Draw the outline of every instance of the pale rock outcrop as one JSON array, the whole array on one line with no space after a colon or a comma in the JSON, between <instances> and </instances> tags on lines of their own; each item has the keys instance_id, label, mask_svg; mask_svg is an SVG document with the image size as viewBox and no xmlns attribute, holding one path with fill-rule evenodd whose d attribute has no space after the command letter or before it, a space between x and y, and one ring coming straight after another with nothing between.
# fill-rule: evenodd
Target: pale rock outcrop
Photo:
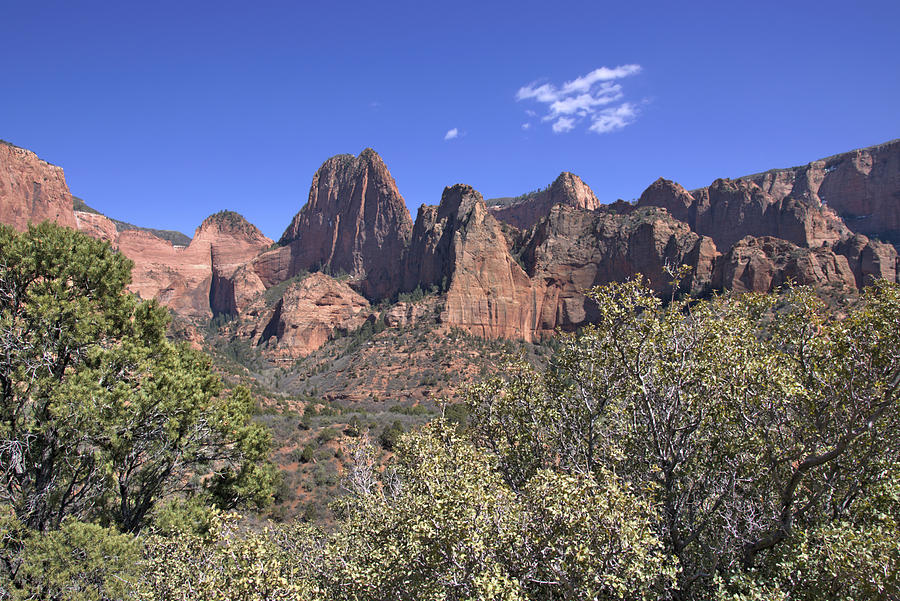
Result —
<instances>
[{"instance_id":1,"label":"pale rock outcrop","mask_svg":"<svg viewBox=\"0 0 900 601\"><path fill-rule=\"evenodd\" d=\"M386 326L395 328L412 327L418 323L427 315L431 312L432 308L422 303L402 302L398 302L387 310L384 314L384 321Z\"/></svg>"},{"instance_id":2,"label":"pale rock outcrop","mask_svg":"<svg viewBox=\"0 0 900 601\"><path fill-rule=\"evenodd\" d=\"M92 237L109 242L113 247L117 247L118 231L113 221L101 214L84 211L75 211L76 229Z\"/></svg>"}]
</instances>

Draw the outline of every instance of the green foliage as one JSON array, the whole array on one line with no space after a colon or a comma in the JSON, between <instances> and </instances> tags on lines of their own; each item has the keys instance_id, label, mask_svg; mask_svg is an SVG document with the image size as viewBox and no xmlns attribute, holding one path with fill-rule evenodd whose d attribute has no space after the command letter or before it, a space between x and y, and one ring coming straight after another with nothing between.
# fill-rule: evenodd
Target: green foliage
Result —
<instances>
[{"instance_id":1,"label":"green foliage","mask_svg":"<svg viewBox=\"0 0 900 601\"><path fill-rule=\"evenodd\" d=\"M147 542L141 567L143 576L140 599L190 599L194 601L230 601L234 600L297 601L316 598L316 586L302 569L312 564L314 555L312 531L301 525L253 532L242 528L234 515L217 515L207 536L185 535L176 537L152 536Z\"/></svg>"},{"instance_id":2,"label":"green foliage","mask_svg":"<svg viewBox=\"0 0 900 601\"><path fill-rule=\"evenodd\" d=\"M398 405L392 405L389 409L390 412L409 416L429 416L435 413L427 407L421 404L408 406Z\"/></svg>"},{"instance_id":3,"label":"green foliage","mask_svg":"<svg viewBox=\"0 0 900 601\"><path fill-rule=\"evenodd\" d=\"M305 270L292 277L284 281L269 287L264 293L264 299L267 305L272 305L282 298L289 287L294 284L300 282L310 274Z\"/></svg>"},{"instance_id":4,"label":"green foliage","mask_svg":"<svg viewBox=\"0 0 900 601\"><path fill-rule=\"evenodd\" d=\"M27 529L10 514L0 517L0 538L4 541L7 570L0 571L0 598L8 598L14 601L39 599L65 601L109 601L127 598L137 590L140 574L140 545L132 536L118 533L113 529L66 519L58 530L42 534ZM16 547L15 556L9 553L11 545Z\"/></svg>"},{"instance_id":5,"label":"green foliage","mask_svg":"<svg viewBox=\"0 0 900 601\"><path fill-rule=\"evenodd\" d=\"M340 433L336 429L328 427L321 430L318 435L317 439L321 444L325 444L333 440L338 437Z\"/></svg>"},{"instance_id":6,"label":"green foliage","mask_svg":"<svg viewBox=\"0 0 900 601\"><path fill-rule=\"evenodd\" d=\"M394 449L405 432L403 425L398 419L390 425L385 427L379 437L379 442L384 449L390 451Z\"/></svg>"},{"instance_id":7,"label":"green foliage","mask_svg":"<svg viewBox=\"0 0 900 601\"><path fill-rule=\"evenodd\" d=\"M125 531L139 531L157 500L174 493L203 494L225 508L241 503L264 504L269 497L275 469L267 462L269 435L262 427L251 422L252 403L247 391L239 388L224 396L220 379L211 372L209 359L185 345L166 341L167 313L154 302L139 302L125 291L132 264L104 243L46 222L20 235L8 228L0 228L0 465L0 498L27 528L40 531L58 529L67 517L114 525Z\"/></svg>"},{"instance_id":8,"label":"green foliage","mask_svg":"<svg viewBox=\"0 0 900 601\"><path fill-rule=\"evenodd\" d=\"M900 425L900 286L881 283L866 291L861 306L844 319L833 319L809 290L791 289L782 297L759 295L715 298L707 302L673 301L666 307L637 281L611 285L593 292L600 316L597 324L560 341L548 370L542 374L523 364L513 364L504 375L475 386L469 397L474 438L496 455L500 472L513 490L525 490L532 479L548 468L571 474L591 474L600 483L611 473L651 508L657 517L652 528L680 569L675 596L697 599L715 590L739 592L748 583L766 582L764 596L808 587L808 598L830 597L836 589L874 599L896 584L896 537L884 536L897 521L872 515L866 507L879 493L884 474L897 471L900 443L895 433ZM834 578L844 573L856 583L835 588Z\"/></svg>"},{"instance_id":9,"label":"green foliage","mask_svg":"<svg viewBox=\"0 0 900 601\"><path fill-rule=\"evenodd\" d=\"M659 540L650 531L652 510L611 478L601 486L590 476L584 478L541 471L518 493L505 484L494 466L492 457L461 438L441 419L419 432L406 436L397 447L396 464L383 480L377 482L370 454L357 452L347 485L355 494L343 501L342 510L347 520L328 546L327 559L340 558L320 581L331 598L374 599L563 599L568 598L655 599L673 571L666 563Z\"/></svg>"},{"instance_id":10,"label":"green foliage","mask_svg":"<svg viewBox=\"0 0 900 601\"><path fill-rule=\"evenodd\" d=\"M420 301L425 297L425 293L419 284L413 291L409 292L403 292L399 293L397 298L398 302L414 303Z\"/></svg>"},{"instance_id":11,"label":"green foliage","mask_svg":"<svg viewBox=\"0 0 900 601\"><path fill-rule=\"evenodd\" d=\"M306 463L312 460L315 452L314 447L310 444L308 444L303 447L299 458L301 462Z\"/></svg>"}]
</instances>

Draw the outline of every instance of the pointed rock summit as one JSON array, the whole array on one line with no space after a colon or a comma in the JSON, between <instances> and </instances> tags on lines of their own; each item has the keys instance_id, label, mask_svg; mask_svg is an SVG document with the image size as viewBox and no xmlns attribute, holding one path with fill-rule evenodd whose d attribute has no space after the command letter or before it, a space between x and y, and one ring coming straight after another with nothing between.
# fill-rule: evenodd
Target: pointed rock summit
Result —
<instances>
[{"instance_id":1,"label":"pointed rock summit","mask_svg":"<svg viewBox=\"0 0 900 601\"><path fill-rule=\"evenodd\" d=\"M589 186L578 176L569 172L562 172L549 187L538 192L507 200L501 204L492 204L498 201L491 201L490 212L498 219L522 230L528 229L542 218L547 216L554 205L561 204L575 208L589 210L596 210L602 205Z\"/></svg>"},{"instance_id":2,"label":"pointed rock summit","mask_svg":"<svg viewBox=\"0 0 900 601\"><path fill-rule=\"evenodd\" d=\"M294 218L278 243L289 248L290 263L287 278L303 270L324 269L333 273L346 273L356 280L362 292L371 299L392 295L399 285L398 266L413 229L412 219L393 178L379 155L373 149L366 149L358 157L339 155L326 160L314 175L307 203Z\"/></svg>"}]
</instances>

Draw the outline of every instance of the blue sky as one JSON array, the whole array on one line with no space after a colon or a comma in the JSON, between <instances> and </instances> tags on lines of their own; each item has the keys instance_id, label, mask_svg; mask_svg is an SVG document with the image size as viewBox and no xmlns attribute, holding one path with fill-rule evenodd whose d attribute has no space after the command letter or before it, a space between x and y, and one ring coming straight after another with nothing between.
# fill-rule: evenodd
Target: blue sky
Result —
<instances>
[{"instance_id":1,"label":"blue sky","mask_svg":"<svg viewBox=\"0 0 900 601\"><path fill-rule=\"evenodd\" d=\"M563 169L580 175L604 201L635 198L659 175L692 187L774 167L787 166L900 137L900 3L895 1L667 2L309 2L42 2L4 2L0 70L0 137L64 167L71 191L108 215L142 225L192 232L205 216L226 207L241 213L275 239L305 202L313 172L328 156L374 147L385 160L414 216L420 203L436 204L445 185L468 182L487 198L514 195L548 185Z\"/></svg>"}]
</instances>

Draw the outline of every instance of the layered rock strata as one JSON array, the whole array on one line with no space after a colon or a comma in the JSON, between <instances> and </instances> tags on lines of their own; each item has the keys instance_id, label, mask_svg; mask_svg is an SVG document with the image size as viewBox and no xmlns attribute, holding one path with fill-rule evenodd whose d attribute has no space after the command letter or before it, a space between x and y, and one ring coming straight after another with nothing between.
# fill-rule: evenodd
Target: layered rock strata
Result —
<instances>
[{"instance_id":1,"label":"layered rock strata","mask_svg":"<svg viewBox=\"0 0 900 601\"><path fill-rule=\"evenodd\" d=\"M790 196L814 199L832 209L841 217L848 228L854 232L892 243L900 249L900 139L887 143L836 155L801 166L787 169L776 169L742 178L755 183L775 198Z\"/></svg>"}]
</instances>

